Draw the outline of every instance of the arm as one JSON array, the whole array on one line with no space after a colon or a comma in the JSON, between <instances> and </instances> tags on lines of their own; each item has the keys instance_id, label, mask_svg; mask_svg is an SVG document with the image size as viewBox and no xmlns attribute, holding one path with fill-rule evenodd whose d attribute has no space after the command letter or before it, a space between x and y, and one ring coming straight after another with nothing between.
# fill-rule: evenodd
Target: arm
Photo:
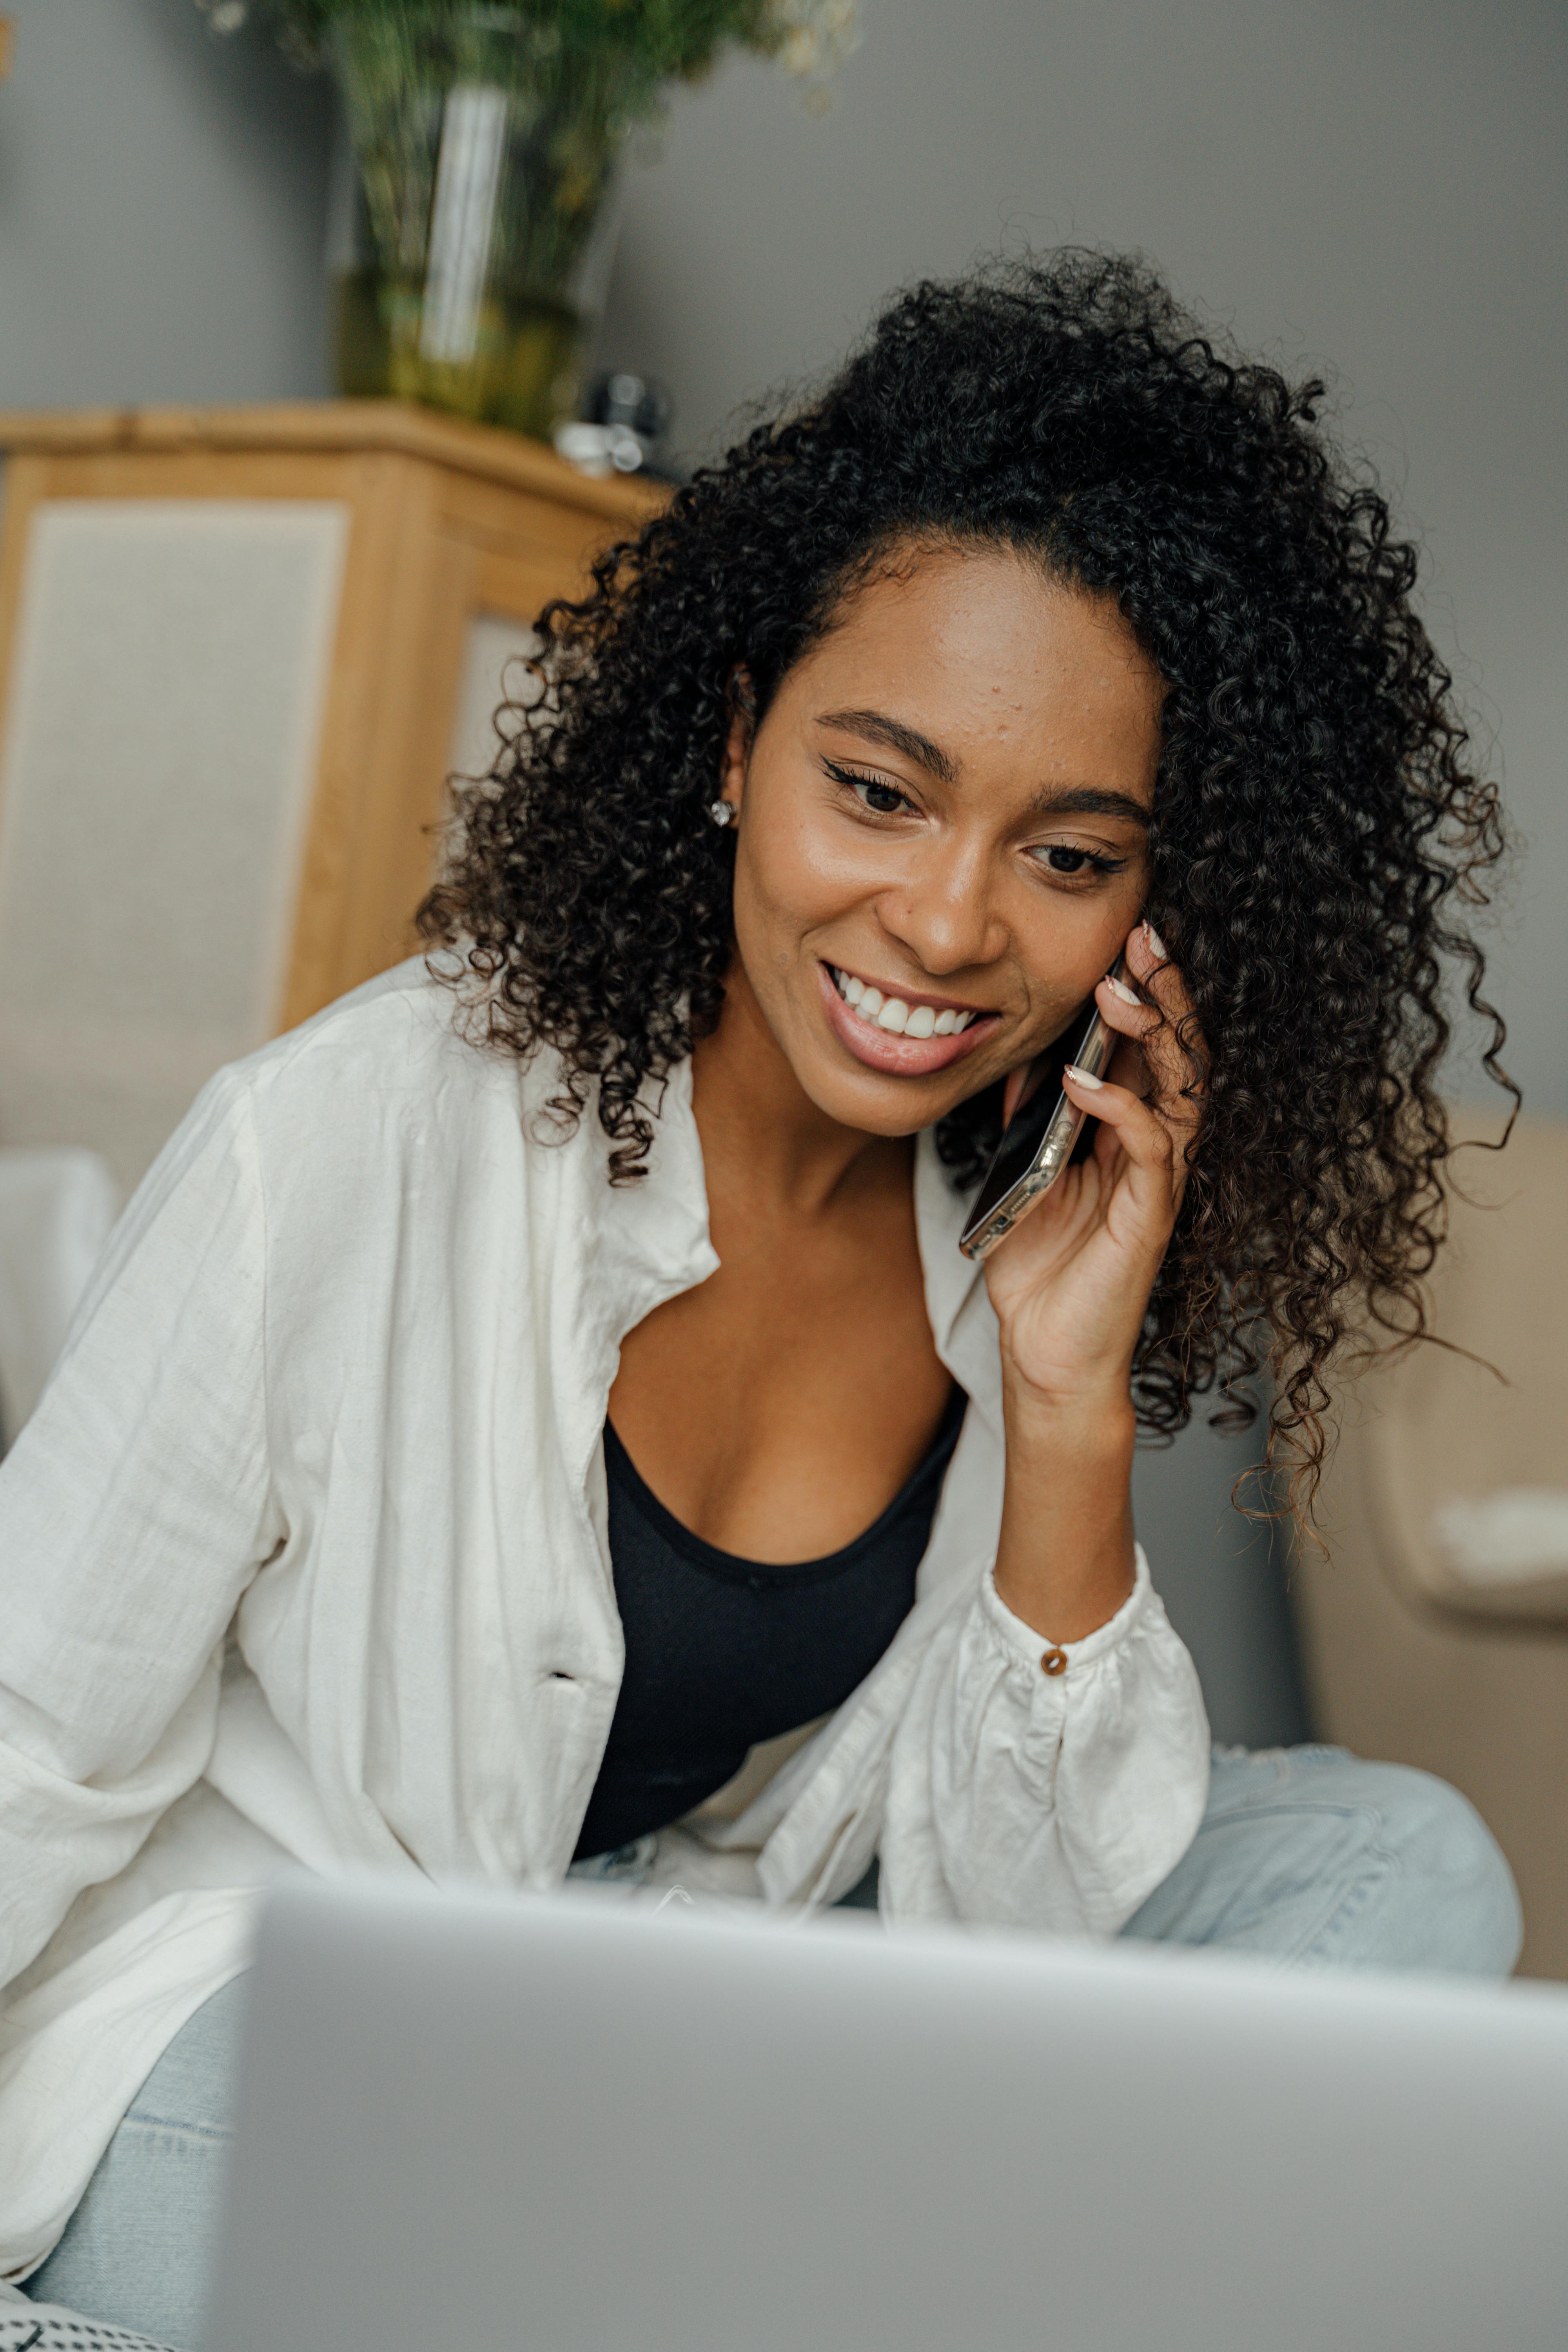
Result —
<instances>
[{"instance_id":1,"label":"arm","mask_svg":"<svg viewBox=\"0 0 1568 2352\"><path fill-rule=\"evenodd\" d=\"M0 1984L14 1978L47 1942L78 1893L123 1869L163 1811L205 1770L215 1732L220 1643L246 1582L281 1534L268 1485L263 1381L263 1214L247 1108L237 1083L223 1076L208 1087L142 1186L115 1234L42 1402L0 1468Z\"/></svg>"},{"instance_id":2,"label":"arm","mask_svg":"<svg viewBox=\"0 0 1568 2352\"><path fill-rule=\"evenodd\" d=\"M1110 1618L1132 1589L1131 1461L1135 1429L1130 1385L1133 1359L1153 1283L1174 1226L1196 1129L1197 1106L1184 1092L1188 1066L1175 1032L1192 1011L1174 969L1141 924L1127 940L1126 965L1155 999L1150 1007L1102 980L1095 995L1103 1019L1124 1038L1105 1084L1068 1074L1064 1086L1076 1105L1101 1122L1091 1158L1071 1169L986 1262L987 1283L1000 1326L1006 1454L1004 1513L995 1573L997 1592L1016 1617L1055 1643L1075 1642Z\"/></svg>"},{"instance_id":3,"label":"arm","mask_svg":"<svg viewBox=\"0 0 1568 2352\"><path fill-rule=\"evenodd\" d=\"M1128 966L1153 994L1156 1010L1100 983L1100 1009L1126 1040L1102 1088L1068 1083L1075 1100L1102 1121L1091 1160L1071 1170L986 1263L1002 1355L1006 1469L995 1569L976 1597L940 1628L925 1656L894 1742L883 1843L884 1906L893 1916L956 1916L1069 1931L1114 1932L1182 1856L1200 1822L1207 1788L1208 1730L1195 1673L1152 1590L1131 1524L1131 1364L1152 1284L1174 1223L1196 1117L1173 1027L1189 1011L1176 974L1142 927L1128 942Z\"/></svg>"}]
</instances>

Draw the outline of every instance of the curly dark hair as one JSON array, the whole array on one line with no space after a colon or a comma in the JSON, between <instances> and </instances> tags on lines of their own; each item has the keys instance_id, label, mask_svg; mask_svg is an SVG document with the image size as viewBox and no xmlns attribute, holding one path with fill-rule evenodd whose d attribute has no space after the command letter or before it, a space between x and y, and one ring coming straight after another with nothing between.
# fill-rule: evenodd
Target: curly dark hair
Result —
<instances>
[{"instance_id":1,"label":"curly dark hair","mask_svg":"<svg viewBox=\"0 0 1568 2352\"><path fill-rule=\"evenodd\" d=\"M1148 1310L1133 1378L1141 1426L1168 1436L1186 1423L1194 1396L1218 1389L1220 1426L1253 1421L1255 1373L1271 1367L1267 1460L1290 1469L1292 1503L1308 1512L1329 1444L1330 1369L1350 1342L1394 1347L1427 1335L1424 1280L1444 1235L1443 1165L1452 1148L1437 1083L1456 986L1486 1031L1483 1066L1515 1098L1471 921L1506 847L1496 787L1477 769L1446 671L1412 605L1417 554L1392 531L1389 506L1323 434L1321 382L1291 383L1205 332L1141 260L1070 252L904 293L823 392L758 427L594 568L592 593L542 615L546 649L493 774L459 788L450 868L420 911L424 937L459 954L437 965L472 991L481 1034L521 1054L544 1042L563 1056L562 1120L593 1108L612 1142L612 1181L637 1176L653 1137L647 1088L714 1025L732 952L731 839L710 822L739 668L749 675L759 711L869 568L910 542L1005 547L1115 603L1168 684L1152 835L1151 918L1171 947L1194 1004L1207 1094L1183 1211ZM990 1087L943 1121L937 1142L957 1184L972 1184L997 1132L1000 1090Z\"/></svg>"}]
</instances>

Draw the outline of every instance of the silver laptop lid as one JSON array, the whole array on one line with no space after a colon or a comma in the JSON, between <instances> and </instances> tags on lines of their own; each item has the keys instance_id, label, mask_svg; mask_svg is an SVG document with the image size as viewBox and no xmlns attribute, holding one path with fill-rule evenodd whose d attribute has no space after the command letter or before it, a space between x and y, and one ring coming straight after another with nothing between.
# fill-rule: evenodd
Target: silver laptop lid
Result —
<instances>
[{"instance_id":1,"label":"silver laptop lid","mask_svg":"<svg viewBox=\"0 0 1568 2352\"><path fill-rule=\"evenodd\" d=\"M798 1926L583 1895L509 1898L297 1883L277 1892L264 1917L242 2076L240 2127L209 2352L1542 2352L1568 2341L1568 1992L1410 1979L1294 1977L1214 1956L931 1932L891 1937L857 1917Z\"/></svg>"}]
</instances>

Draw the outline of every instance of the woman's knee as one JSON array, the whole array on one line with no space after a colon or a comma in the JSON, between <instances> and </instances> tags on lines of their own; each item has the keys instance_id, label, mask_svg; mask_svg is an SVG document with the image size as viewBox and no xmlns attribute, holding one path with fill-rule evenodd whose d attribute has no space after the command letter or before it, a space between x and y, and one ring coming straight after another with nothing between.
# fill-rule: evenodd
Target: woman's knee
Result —
<instances>
[{"instance_id":1,"label":"woman's knee","mask_svg":"<svg viewBox=\"0 0 1568 2352\"><path fill-rule=\"evenodd\" d=\"M248 1986L242 1977L222 1989L189 2019L151 2071L123 2117L57 2247L27 2283L27 2292L37 2302L61 2305L82 2318L130 2331L168 2347L195 2346L199 2340L232 2128L232 2100L238 2037Z\"/></svg>"},{"instance_id":2,"label":"woman's knee","mask_svg":"<svg viewBox=\"0 0 1568 2352\"><path fill-rule=\"evenodd\" d=\"M1192 1850L1122 1931L1131 1937L1248 1951L1286 1966L1384 1969L1505 1976L1517 1959L1521 1919L1510 1872L1490 1832L1464 1796L1430 1774L1405 1766L1363 1762L1339 1748L1306 1747L1266 1751L1216 1750L1208 1808Z\"/></svg>"},{"instance_id":3,"label":"woman's knee","mask_svg":"<svg viewBox=\"0 0 1568 2352\"><path fill-rule=\"evenodd\" d=\"M1384 1867L1370 1888L1360 1925L1352 1904L1343 1923L1345 1955L1362 1964L1498 1977L1512 1972L1523 1937L1521 1907L1510 1869L1495 1838L1468 1798L1436 1776L1409 1766L1358 1762L1346 1758L1347 1776L1369 1818L1369 1844ZM1335 1923L1330 1922L1321 1958L1334 1958Z\"/></svg>"}]
</instances>

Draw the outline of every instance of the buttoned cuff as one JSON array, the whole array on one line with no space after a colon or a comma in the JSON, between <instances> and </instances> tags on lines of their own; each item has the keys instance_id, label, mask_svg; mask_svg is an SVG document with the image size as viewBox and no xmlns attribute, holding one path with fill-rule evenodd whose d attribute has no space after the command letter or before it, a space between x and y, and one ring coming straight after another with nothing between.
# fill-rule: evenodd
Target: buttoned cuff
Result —
<instances>
[{"instance_id":1,"label":"buttoned cuff","mask_svg":"<svg viewBox=\"0 0 1568 2352\"><path fill-rule=\"evenodd\" d=\"M1141 1544L1135 1544L1135 1578L1131 1593L1107 1622L1076 1642L1057 1643L1020 1619L1001 1601L994 1585L994 1570L987 1570L982 1588L981 1603L985 1620L1014 1663L1059 1677L1087 1666L1127 1641L1142 1622L1153 1592L1148 1562Z\"/></svg>"}]
</instances>

